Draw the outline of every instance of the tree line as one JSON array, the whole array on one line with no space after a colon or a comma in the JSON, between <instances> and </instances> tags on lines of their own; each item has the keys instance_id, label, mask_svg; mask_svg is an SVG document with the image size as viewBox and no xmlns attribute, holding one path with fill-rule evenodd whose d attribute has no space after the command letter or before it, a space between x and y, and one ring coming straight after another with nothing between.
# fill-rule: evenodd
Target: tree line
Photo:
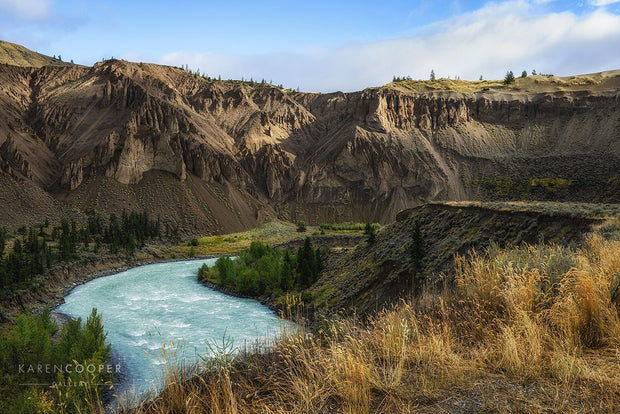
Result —
<instances>
[{"instance_id":1,"label":"tree line","mask_svg":"<svg viewBox=\"0 0 620 414\"><path fill-rule=\"evenodd\" d=\"M62 219L59 225L50 228L49 222L27 228L23 226L11 237L5 228L0 229L0 296L13 289L33 281L35 276L46 273L52 265L62 262L69 262L80 258L79 251L99 253L105 247L111 254L117 254L122 251L129 256L133 255L137 249L143 247L148 239L161 238L160 219L153 219L146 212L140 213L123 211L120 217L112 212L106 222L99 214L89 215L86 226L79 226L75 220ZM175 232L168 227L167 235L171 236ZM8 245L12 238L12 247L9 252Z\"/></svg>"},{"instance_id":2,"label":"tree line","mask_svg":"<svg viewBox=\"0 0 620 414\"><path fill-rule=\"evenodd\" d=\"M507 85L514 84L516 80L515 75L512 71L508 71L504 78L504 84ZM393 82L397 82L408 81L412 80L412 76L400 76L394 75L392 81ZM532 70L531 74L534 76L539 75L548 77L552 77L554 75L550 74L537 73L536 70ZM431 81L435 81L437 78L434 70L431 71L429 78ZM528 72L524 69L521 74L521 78L525 78L528 77ZM454 79L460 80L460 76L456 75ZM479 80L481 81L483 80L483 76L481 74Z\"/></svg>"},{"instance_id":3,"label":"tree line","mask_svg":"<svg viewBox=\"0 0 620 414\"><path fill-rule=\"evenodd\" d=\"M323 258L324 252L314 247L311 243L310 238L306 237L303 245L295 252L271 248L267 245L257 241L253 242L248 250L241 252L237 258L223 257L218 259L213 267L204 264L199 270L198 275L199 280L210 281L233 290L241 294L253 296L269 296L276 297L286 292L306 289L316 281L323 267Z\"/></svg>"}]
</instances>

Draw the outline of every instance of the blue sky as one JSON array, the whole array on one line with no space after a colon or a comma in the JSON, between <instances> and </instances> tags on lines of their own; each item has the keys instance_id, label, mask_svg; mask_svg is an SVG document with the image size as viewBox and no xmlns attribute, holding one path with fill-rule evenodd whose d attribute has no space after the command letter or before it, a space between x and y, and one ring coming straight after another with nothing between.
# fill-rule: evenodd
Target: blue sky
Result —
<instances>
[{"instance_id":1,"label":"blue sky","mask_svg":"<svg viewBox=\"0 0 620 414\"><path fill-rule=\"evenodd\" d=\"M189 64L191 68L226 78L264 78L289 87L320 91L356 90L388 83L394 75L408 75L414 78L427 78L432 68L440 76L467 79L502 78L507 70L518 72L535 69L541 72L563 75L620 69L620 0L590 0L572 1L544 0L468 1L464 0L376 1L315 1L311 2L277 1L158 1L0 0L0 39L18 43L39 52L88 65L104 58L116 57L131 60L177 65Z\"/></svg>"}]
</instances>

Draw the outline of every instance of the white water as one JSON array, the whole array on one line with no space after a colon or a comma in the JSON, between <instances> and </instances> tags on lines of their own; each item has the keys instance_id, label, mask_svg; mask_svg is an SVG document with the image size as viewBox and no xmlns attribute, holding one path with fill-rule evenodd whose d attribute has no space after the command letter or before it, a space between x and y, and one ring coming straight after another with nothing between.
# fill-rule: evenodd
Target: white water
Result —
<instances>
[{"instance_id":1,"label":"white water","mask_svg":"<svg viewBox=\"0 0 620 414\"><path fill-rule=\"evenodd\" d=\"M224 336L232 340L235 347L239 349L256 341L274 337L280 332L280 322L272 311L255 300L235 298L205 287L196 281L197 269L204 263L212 265L216 259L207 259L155 264L137 267L114 275L99 278L77 287L65 298L65 303L54 310L85 321L94 306L102 316L104 327L108 334L107 342L112 344L113 353L121 359L123 383L116 386L117 393L134 387L139 393L158 386L163 362L161 355L162 344L184 343L182 360L188 365L199 360L199 355L207 356L209 351L208 342L221 344Z\"/></svg>"}]
</instances>

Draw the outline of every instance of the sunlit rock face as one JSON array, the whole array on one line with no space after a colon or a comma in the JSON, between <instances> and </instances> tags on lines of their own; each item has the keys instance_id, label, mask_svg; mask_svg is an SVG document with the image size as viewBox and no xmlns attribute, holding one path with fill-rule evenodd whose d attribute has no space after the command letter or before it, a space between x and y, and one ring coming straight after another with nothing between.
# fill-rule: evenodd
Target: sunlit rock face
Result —
<instances>
[{"instance_id":1,"label":"sunlit rock face","mask_svg":"<svg viewBox=\"0 0 620 414\"><path fill-rule=\"evenodd\" d=\"M620 78L616 72L573 78L530 77L511 87L470 82L438 84L436 88L406 82L350 93L302 93L261 84L207 80L173 67L108 60L91 67L76 66L35 68L0 65L0 168L10 180L36 185L70 208L108 212L130 208L147 210L186 228L201 231L231 231L249 227L264 219L275 218L313 222L344 220L392 221L398 211L432 200L495 199L546 199L580 201L618 201L620 142Z\"/></svg>"}]
</instances>

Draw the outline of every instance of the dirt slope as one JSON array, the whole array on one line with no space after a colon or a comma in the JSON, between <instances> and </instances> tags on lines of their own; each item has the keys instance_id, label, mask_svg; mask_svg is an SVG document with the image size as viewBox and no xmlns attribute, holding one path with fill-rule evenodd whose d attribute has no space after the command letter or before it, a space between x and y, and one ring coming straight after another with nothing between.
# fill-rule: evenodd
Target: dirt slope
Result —
<instances>
[{"instance_id":1,"label":"dirt slope","mask_svg":"<svg viewBox=\"0 0 620 414\"><path fill-rule=\"evenodd\" d=\"M505 86L497 82L472 82L439 80L434 83L407 81L353 93L300 93L263 84L207 80L174 67L110 60L89 67L67 66L20 67L0 64L0 171L33 209L10 215L16 195L6 196L0 208L0 223L12 225L39 220L48 214L35 207L42 200L25 189L35 186L52 198L56 216L62 207L82 213L91 209L109 212L127 208L145 208L195 233L235 231L274 216L293 221L302 219L311 223L354 219L390 222L400 210L434 200L542 199L584 201L620 201L620 73L612 72L568 78L531 77L517 80L516 85Z\"/></svg>"}]
</instances>

